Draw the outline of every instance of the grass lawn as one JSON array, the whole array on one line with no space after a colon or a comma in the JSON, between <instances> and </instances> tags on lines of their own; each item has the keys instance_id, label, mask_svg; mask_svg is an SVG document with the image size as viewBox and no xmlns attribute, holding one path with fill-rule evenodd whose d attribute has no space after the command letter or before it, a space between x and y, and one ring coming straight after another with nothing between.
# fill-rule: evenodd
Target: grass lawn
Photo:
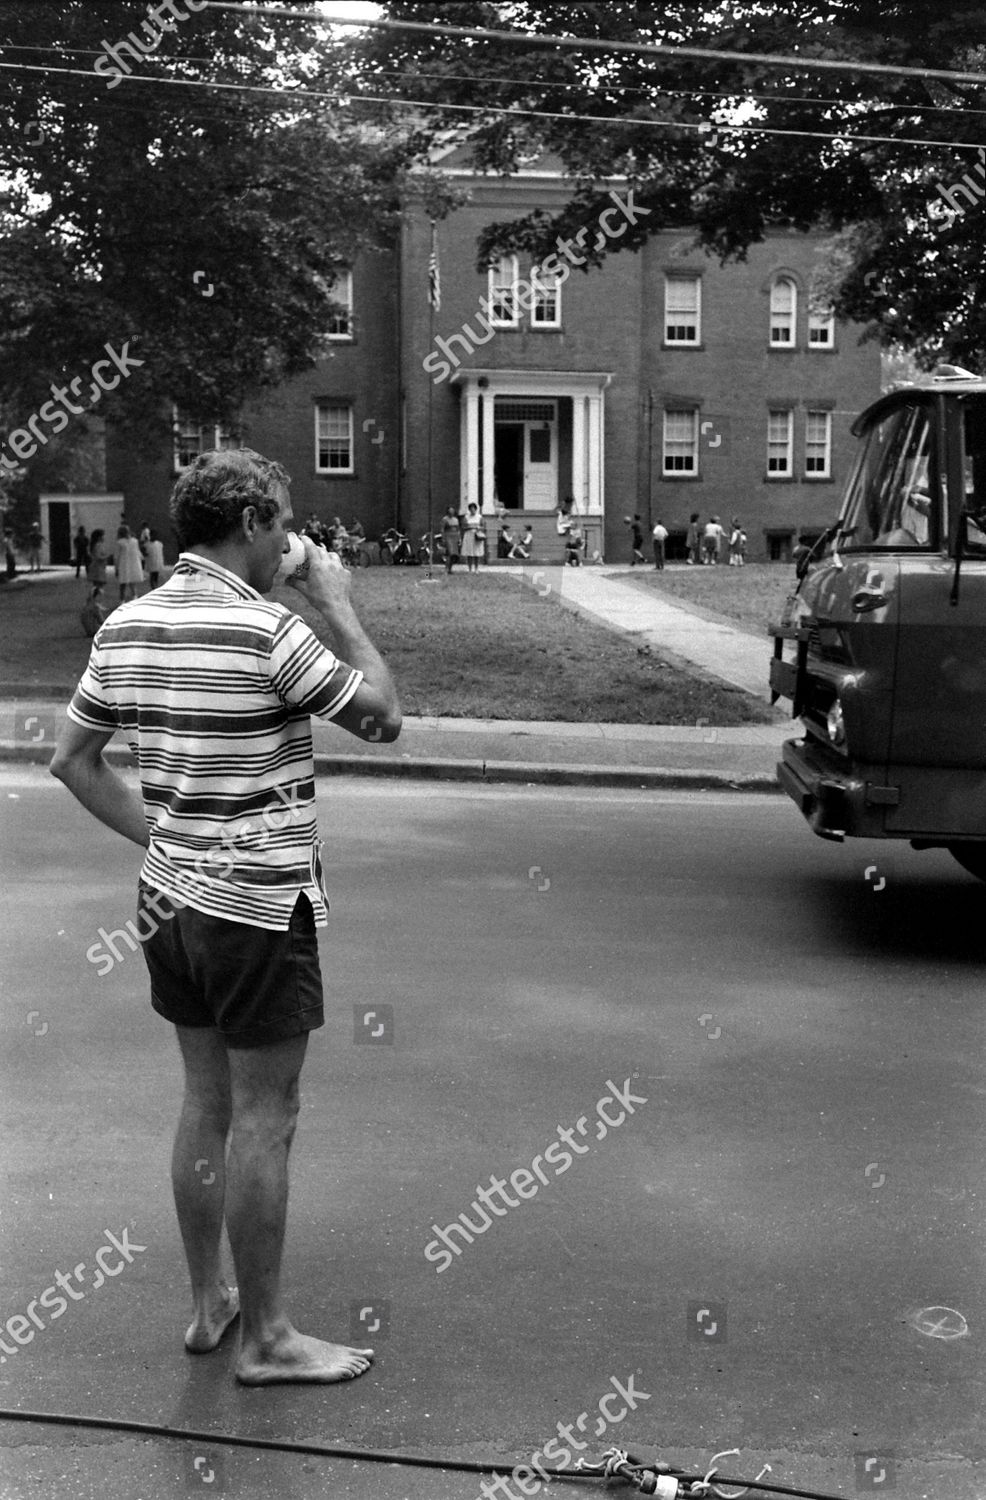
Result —
<instances>
[{"instance_id":1,"label":"grass lawn","mask_svg":"<svg viewBox=\"0 0 986 1500\"><path fill-rule=\"evenodd\" d=\"M722 726L772 720L767 704L731 687L677 670L653 655L640 656L633 641L573 614L513 577L491 572L425 581L425 569L370 569L353 573L353 599L361 619L395 675L404 711L409 715L692 725L701 719ZM61 685L70 693L87 662L89 645L78 620L86 586L65 573L55 578L0 589L0 683ZM322 638L328 639L322 620L297 591L286 585L272 595L302 616Z\"/></svg>"},{"instance_id":2,"label":"grass lawn","mask_svg":"<svg viewBox=\"0 0 986 1500\"><path fill-rule=\"evenodd\" d=\"M757 636L764 636L768 622L779 619L786 597L794 591L796 580L793 564L748 563L741 568L721 564L716 566L674 566L659 573L653 569L636 568L621 576L621 581L646 590L656 589L672 598L674 602L712 619L722 619Z\"/></svg>"}]
</instances>

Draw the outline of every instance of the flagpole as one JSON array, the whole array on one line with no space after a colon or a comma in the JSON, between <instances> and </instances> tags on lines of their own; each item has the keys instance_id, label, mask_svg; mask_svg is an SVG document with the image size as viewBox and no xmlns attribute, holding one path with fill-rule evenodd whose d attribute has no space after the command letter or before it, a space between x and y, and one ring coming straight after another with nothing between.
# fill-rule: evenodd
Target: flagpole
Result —
<instances>
[{"instance_id":1,"label":"flagpole","mask_svg":"<svg viewBox=\"0 0 986 1500\"><path fill-rule=\"evenodd\" d=\"M433 520L433 383L429 374L428 383L427 429L427 534L428 568L426 581L434 581L433 568L434 537ZM429 351L434 343L434 315L436 306L440 306L440 287L437 251L437 235L436 222L432 219L430 223L431 236L428 269Z\"/></svg>"},{"instance_id":2,"label":"flagpole","mask_svg":"<svg viewBox=\"0 0 986 1500\"><path fill-rule=\"evenodd\" d=\"M432 580L433 576L432 564L433 560L434 536L432 520L433 499L433 382L429 373L428 378L427 450L427 462L428 468L427 487L428 567L427 579ZM429 286L429 339L428 343L429 351L433 348L434 336L434 301L431 284ZM431 220L431 256L435 254L435 223Z\"/></svg>"}]
</instances>

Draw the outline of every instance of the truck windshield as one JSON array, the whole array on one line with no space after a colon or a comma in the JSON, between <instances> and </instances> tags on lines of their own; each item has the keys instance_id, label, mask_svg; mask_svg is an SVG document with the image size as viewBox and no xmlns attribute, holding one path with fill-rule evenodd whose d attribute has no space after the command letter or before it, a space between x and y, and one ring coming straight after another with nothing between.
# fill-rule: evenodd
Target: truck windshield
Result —
<instances>
[{"instance_id":1,"label":"truck windshield","mask_svg":"<svg viewBox=\"0 0 986 1500\"><path fill-rule=\"evenodd\" d=\"M935 545L934 522L931 406L911 402L893 409L868 429L847 494L842 527L845 550L876 547L919 549Z\"/></svg>"}]
</instances>

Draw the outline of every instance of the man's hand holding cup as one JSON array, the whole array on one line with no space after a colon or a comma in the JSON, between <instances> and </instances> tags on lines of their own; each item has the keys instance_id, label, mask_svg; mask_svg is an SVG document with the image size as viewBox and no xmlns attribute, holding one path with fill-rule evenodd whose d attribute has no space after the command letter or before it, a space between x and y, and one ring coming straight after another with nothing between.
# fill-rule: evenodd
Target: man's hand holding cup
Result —
<instances>
[{"instance_id":1,"label":"man's hand holding cup","mask_svg":"<svg viewBox=\"0 0 986 1500\"><path fill-rule=\"evenodd\" d=\"M290 583L311 603L323 613L332 613L335 609L349 605L351 579L338 554L318 545L308 536L289 533L289 551L284 554L276 581Z\"/></svg>"}]
</instances>

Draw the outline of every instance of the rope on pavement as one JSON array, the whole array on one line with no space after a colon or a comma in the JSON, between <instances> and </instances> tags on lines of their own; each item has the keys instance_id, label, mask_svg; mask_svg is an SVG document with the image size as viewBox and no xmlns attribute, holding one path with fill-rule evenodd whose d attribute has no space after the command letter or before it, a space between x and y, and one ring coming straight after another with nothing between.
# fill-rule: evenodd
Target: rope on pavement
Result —
<instances>
[{"instance_id":1,"label":"rope on pavement","mask_svg":"<svg viewBox=\"0 0 986 1500\"><path fill-rule=\"evenodd\" d=\"M489 1463L405 1455L374 1449L361 1449L193 1430L131 1420L14 1409L0 1409L0 1421L17 1421L136 1433L144 1436L190 1440L200 1444L223 1445L422 1468L509 1476L521 1464ZM573 1471L544 1469L543 1473L551 1479L622 1478L646 1495L656 1495L659 1500L689 1500L714 1493L722 1500L738 1500L751 1489L793 1497L797 1500L841 1500L837 1495L769 1484L759 1480L721 1479L718 1485L711 1480L716 1471L715 1460L724 1454L718 1453L704 1476L686 1474L661 1461L645 1464L622 1449L608 1449L599 1465L588 1464L581 1458ZM730 1496L719 1487L726 1483L743 1487ZM769 1464L761 1470L761 1475L769 1470Z\"/></svg>"}]
</instances>

